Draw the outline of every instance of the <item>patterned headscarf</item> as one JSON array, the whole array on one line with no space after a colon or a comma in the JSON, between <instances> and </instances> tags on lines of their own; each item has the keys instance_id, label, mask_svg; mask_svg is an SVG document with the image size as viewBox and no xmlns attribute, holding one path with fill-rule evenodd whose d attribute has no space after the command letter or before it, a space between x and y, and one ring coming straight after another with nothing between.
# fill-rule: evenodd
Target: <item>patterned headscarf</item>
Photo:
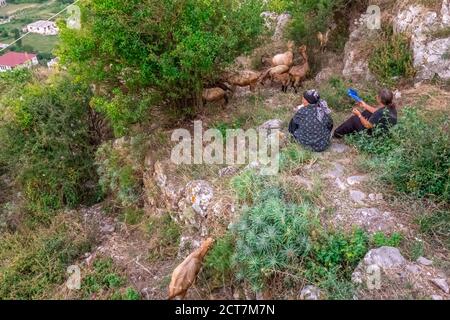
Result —
<instances>
[{"instance_id":1,"label":"patterned headscarf","mask_svg":"<svg viewBox=\"0 0 450 320\"><path fill-rule=\"evenodd\" d=\"M318 91L314 89L312 89L304 92L303 97L311 104L316 106L317 112L317 117L320 122L322 122L324 116L330 114L331 112L326 101L320 98L320 95Z\"/></svg>"}]
</instances>

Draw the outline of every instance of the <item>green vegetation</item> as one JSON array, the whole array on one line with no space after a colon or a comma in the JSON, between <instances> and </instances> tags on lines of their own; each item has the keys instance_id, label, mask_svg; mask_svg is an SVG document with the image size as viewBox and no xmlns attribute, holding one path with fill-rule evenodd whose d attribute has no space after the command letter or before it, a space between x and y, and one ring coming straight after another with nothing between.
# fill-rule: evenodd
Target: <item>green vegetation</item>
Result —
<instances>
[{"instance_id":1,"label":"green vegetation","mask_svg":"<svg viewBox=\"0 0 450 320\"><path fill-rule=\"evenodd\" d=\"M353 143L364 152L372 154L368 165L379 173L379 179L392 185L400 192L411 194L417 197L429 197L448 202L450 198L450 165L449 161L450 155L450 138L448 131L450 120L449 115L442 112L437 115L414 108L404 108L398 125L391 129L391 134L372 137L363 132L349 138L349 142Z\"/></svg>"},{"instance_id":2,"label":"green vegetation","mask_svg":"<svg viewBox=\"0 0 450 320\"><path fill-rule=\"evenodd\" d=\"M78 258L90 250L94 240L80 228L81 223L75 219L70 219L61 215L53 219L49 226L42 226L31 229L23 226L21 232L13 233L5 232L0 234L0 299L49 299L55 294L55 290L67 280L66 268Z\"/></svg>"},{"instance_id":3,"label":"green vegetation","mask_svg":"<svg viewBox=\"0 0 450 320\"><path fill-rule=\"evenodd\" d=\"M175 1L117 1L113 3L106 0L99 0L95 4L81 3L83 30L77 31L60 24L62 42L58 51L63 63L68 64L70 71L88 81L103 84L103 90L97 94L91 102L93 106L109 119L116 135L120 136L127 133L131 124L143 122L148 116L148 110L152 105L159 104L189 112L199 102L199 94L204 84L217 80L223 67L241 53L252 48L257 42L258 36L262 30L260 1L252 0L236 1L232 0L222 1L216 0L199 2L191 0L181 2Z\"/></svg>"},{"instance_id":4,"label":"green vegetation","mask_svg":"<svg viewBox=\"0 0 450 320\"><path fill-rule=\"evenodd\" d=\"M394 34L391 26L390 28L386 29L381 37L377 42L377 45L369 60L369 68L382 84L392 86L399 78L410 79L414 77L415 71L413 64L413 60L412 51L410 47L409 40L406 36L399 34Z\"/></svg>"},{"instance_id":5,"label":"green vegetation","mask_svg":"<svg viewBox=\"0 0 450 320\"><path fill-rule=\"evenodd\" d=\"M376 247L388 246L393 247L398 247L401 243L403 238L401 234L399 233L394 233L389 237L384 234L385 233L378 232L373 235L372 240L372 241Z\"/></svg>"},{"instance_id":6,"label":"green vegetation","mask_svg":"<svg viewBox=\"0 0 450 320\"><path fill-rule=\"evenodd\" d=\"M82 278L81 289L81 297L85 299L90 299L94 296L99 296L96 298L112 300L140 300L140 295L134 288L130 287L124 288L126 281L123 277L118 269L110 258L96 258L93 264L93 267L87 275Z\"/></svg>"},{"instance_id":7,"label":"green vegetation","mask_svg":"<svg viewBox=\"0 0 450 320\"><path fill-rule=\"evenodd\" d=\"M310 208L306 206L301 207L293 204L284 203L280 189L273 188L263 191L254 206L243 212L239 222L234 227L236 235L236 250L232 260L238 271L236 275L237 280L248 281L252 287L254 291L260 291L267 285L267 281L278 272L286 270L298 264L301 258L307 255L311 246L309 236L310 220L308 216Z\"/></svg>"},{"instance_id":8,"label":"green vegetation","mask_svg":"<svg viewBox=\"0 0 450 320\"><path fill-rule=\"evenodd\" d=\"M176 256L181 234L181 228L171 217L169 213L163 215L158 217L149 217L145 225L146 231L150 238L150 245L149 260L153 261L165 258L172 258Z\"/></svg>"},{"instance_id":9,"label":"green vegetation","mask_svg":"<svg viewBox=\"0 0 450 320\"><path fill-rule=\"evenodd\" d=\"M17 181L30 209L36 212L62 208L67 205L72 207L89 199L96 191L86 185L96 179L93 170L93 146L90 142L91 134L89 126L89 115L87 101L90 95L87 87L73 82L69 77L57 77L52 79L45 85L39 84L35 81L25 85L19 82L17 86L22 85L19 91L10 92L2 99L2 107L3 118L0 122L0 162L17 177ZM20 81L21 73L17 73L16 81Z\"/></svg>"}]
</instances>

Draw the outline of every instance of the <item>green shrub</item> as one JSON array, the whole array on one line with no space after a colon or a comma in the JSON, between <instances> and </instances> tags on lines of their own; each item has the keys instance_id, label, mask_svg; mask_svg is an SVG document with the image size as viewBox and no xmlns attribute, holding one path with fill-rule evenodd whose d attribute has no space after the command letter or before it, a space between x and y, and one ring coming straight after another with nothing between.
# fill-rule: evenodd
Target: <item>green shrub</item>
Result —
<instances>
[{"instance_id":1,"label":"green shrub","mask_svg":"<svg viewBox=\"0 0 450 320\"><path fill-rule=\"evenodd\" d=\"M92 101L95 108L103 113L110 121L116 135L126 134L133 123L146 122L149 116L148 111L152 105L160 105L181 110L190 110L199 103L199 95L205 83L214 83L220 76L220 71L236 57L253 48L258 42L259 36L264 29L261 16L262 4L259 0L225 1L220 0L202 1L193 0L179 1L172 0L162 1L145 0L131 1L121 0L117 1L99 0L94 3L80 3L82 15L82 30L69 29L64 23L59 24L61 41L57 54L61 59L61 63L69 66L69 71L90 82L98 84L96 96Z\"/></svg>"},{"instance_id":2,"label":"green shrub","mask_svg":"<svg viewBox=\"0 0 450 320\"><path fill-rule=\"evenodd\" d=\"M351 272L359 261L364 257L368 250L368 236L363 230L357 229L350 235L339 232L335 233L326 234L314 244L312 253L313 261L323 268L327 270L337 269L344 272Z\"/></svg>"},{"instance_id":3,"label":"green shrub","mask_svg":"<svg viewBox=\"0 0 450 320\"><path fill-rule=\"evenodd\" d=\"M280 166L281 170L286 171L290 171L295 169L313 159L313 154L312 152L301 147L296 143L291 143L281 151L280 160Z\"/></svg>"},{"instance_id":4,"label":"green shrub","mask_svg":"<svg viewBox=\"0 0 450 320\"><path fill-rule=\"evenodd\" d=\"M178 250L181 234L181 227L171 218L170 214L167 213L161 216L151 216L146 223L146 231L150 238L150 245L149 260L156 260L164 258L176 257Z\"/></svg>"},{"instance_id":5,"label":"green shrub","mask_svg":"<svg viewBox=\"0 0 450 320\"><path fill-rule=\"evenodd\" d=\"M83 299L92 299L94 298L99 299L122 300L140 300L140 295L134 288L130 287L123 288L126 286L126 279L122 276L120 271L111 258L100 257L95 259L92 270L89 270L87 275L82 278L80 294Z\"/></svg>"},{"instance_id":6,"label":"green shrub","mask_svg":"<svg viewBox=\"0 0 450 320\"><path fill-rule=\"evenodd\" d=\"M88 87L75 83L69 78L60 76L43 85L34 82L11 92L2 99L1 106L4 116L0 121L0 163L4 164L13 175L17 176L17 180L30 208L34 211L47 211L68 206L73 207L83 202L90 201L95 192L96 176L93 167L93 153L92 136L89 126L89 107L87 103L90 95ZM26 74L17 73L16 81L20 81Z\"/></svg>"},{"instance_id":7,"label":"green shrub","mask_svg":"<svg viewBox=\"0 0 450 320\"><path fill-rule=\"evenodd\" d=\"M391 235L392 236L386 236L384 233L380 232L376 232L372 237L372 242L375 247L389 246L392 247L399 247L403 239L403 238L402 234L396 232Z\"/></svg>"},{"instance_id":8,"label":"green shrub","mask_svg":"<svg viewBox=\"0 0 450 320\"><path fill-rule=\"evenodd\" d=\"M270 188L262 192L253 206L244 211L239 221L233 227L233 231L236 237L236 248L233 258L233 264L237 270L237 279L247 281L256 292L262 290L273 275L290 267L294 267L300 263L300 259L308 254L310 247L309 231L310 225L308 214L310 214L310 208L285 203L283 196L278 188Z\"/></svg>"},{"instance_id":9,"label":"green shrub","mask_svg":"<svg viewBox=\"0 0 450 320\"><path fill-rule=\"evenodd\" d=\"M208 280L210 285L214 285L215 284L219 286L224 284L228 280L231 278L232 272L232 257L234 250L234 242L233 238L231 234L226 234L225 236L217 240L214 245L205 258L204 265L204 269L205 273L210 280Z\"/></svg>"},{"instance_id":10,"label":"green shrub","mask_svg":"<svg viewBox=\"0 0 450 320\"><path fill-rule=\"evenodd\" d=\"M450 137L448 133L450 122L449 114L441 113L435 114L430 112L422 111L416 108L404 108L402 113L399 117L399 124L391 130L389 135L369 136L364 132L348 138L349 142L354 144L363 151L371 154L373 159L371 162L373 167L379 174L379 179L392 185L400 192L411 194L418 197L434 197L440 200L449 202L450 196L450 164L448 160L450 156Z\"/></svg>"},{"instance_id":11,"label":"green shrub","mask_svg":"<svg viewBox=\"0 0 450 320\"><path fill-rule=\"evenodd\" d=\"M99 177L99 184L104 194L112 195L115 202L122 207L130 207L138 205L141 199L142 187L142 166L143 160L141 156L137 156L133 151L132 144L133 139L129 141L124 139L116 143L110 141L102 144L96 152L96 159L95 163L97 167L97 173Z\"/></svg>"},{"instance_id":12,"label":"green shrub","mask_svg":"<svg viewBox=\"0 0 450 320\"><path fill-rule=\"evenodd\" d=\"M243 172L236 176L231 179L231 186L237 197L239 201L248 203L252 203L258 196L260 192L263 188L265 184L267 178L261 176L254 170L244 170Z\"/></svg>"},{"instance_id":13,"label":"green shrub","mask_svg":"<svg viewBox=\"0 0 450 320\"><path fill-rule=\"evenodd\" d=\"M390 28L384 30L383 36L377 42L378 44L373 52L370 56L369 63L369 67L371 71L383 85L391 86L400 78L410 79L414 77L415 71L413 64L413 57L409 39L405 36L401 34L394 34L391 26Z\"/></svg>"}]
</instances>

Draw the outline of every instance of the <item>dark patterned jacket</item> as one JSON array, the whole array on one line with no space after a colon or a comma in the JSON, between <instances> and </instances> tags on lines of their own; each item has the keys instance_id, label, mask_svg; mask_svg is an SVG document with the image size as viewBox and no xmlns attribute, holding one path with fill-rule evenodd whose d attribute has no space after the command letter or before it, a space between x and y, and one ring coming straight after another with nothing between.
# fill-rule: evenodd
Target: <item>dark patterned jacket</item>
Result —
<instances>
[{"instance_id":1,"label":"dark patterned jacket","mask_svg":"<svg viewBox=\"0 0 450 320\"><path fill-rule=\"evenodd\" d=\"M298 143L307 148L309 148L316 152L321 152L327 149L330 144L331 138L331 132L333 128L333 121L330 114L324 114L321 120L319 119L316 105L310 105L307 106L300 109L295 115L291 121L289 127L289 132L291 133Z\"/></svg>"}]
</instances>

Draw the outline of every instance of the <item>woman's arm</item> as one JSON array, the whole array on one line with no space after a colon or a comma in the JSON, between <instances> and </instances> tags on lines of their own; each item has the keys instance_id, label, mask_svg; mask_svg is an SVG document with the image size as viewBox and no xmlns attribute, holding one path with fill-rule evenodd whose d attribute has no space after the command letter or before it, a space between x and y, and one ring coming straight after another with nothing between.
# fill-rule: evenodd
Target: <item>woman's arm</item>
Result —
<instances>
[{"instance_id":1,"label":"woman's arm","mask_svg":"<svg viewBox=\"0 0 450 320\"><path fill-rule=\"evenodd\" d=\"M360 120L363 125L366 129L372 129L374 127L372 123L367 119L363 116L359 110L355 108L354 110L353 108L353 114L355 114Z\"/></svg>"},{"instance_id":2,"label":"woman's arm","mask_svg":"<svg viewBox=\"0 0 450 320\"><path fill-rule=\"evenodd\" d=\"M374 113L378 110L378 109L369 105L363 101L361 101L358 105L368 111L373 114Z\"/></svg>"}]
</instances>

